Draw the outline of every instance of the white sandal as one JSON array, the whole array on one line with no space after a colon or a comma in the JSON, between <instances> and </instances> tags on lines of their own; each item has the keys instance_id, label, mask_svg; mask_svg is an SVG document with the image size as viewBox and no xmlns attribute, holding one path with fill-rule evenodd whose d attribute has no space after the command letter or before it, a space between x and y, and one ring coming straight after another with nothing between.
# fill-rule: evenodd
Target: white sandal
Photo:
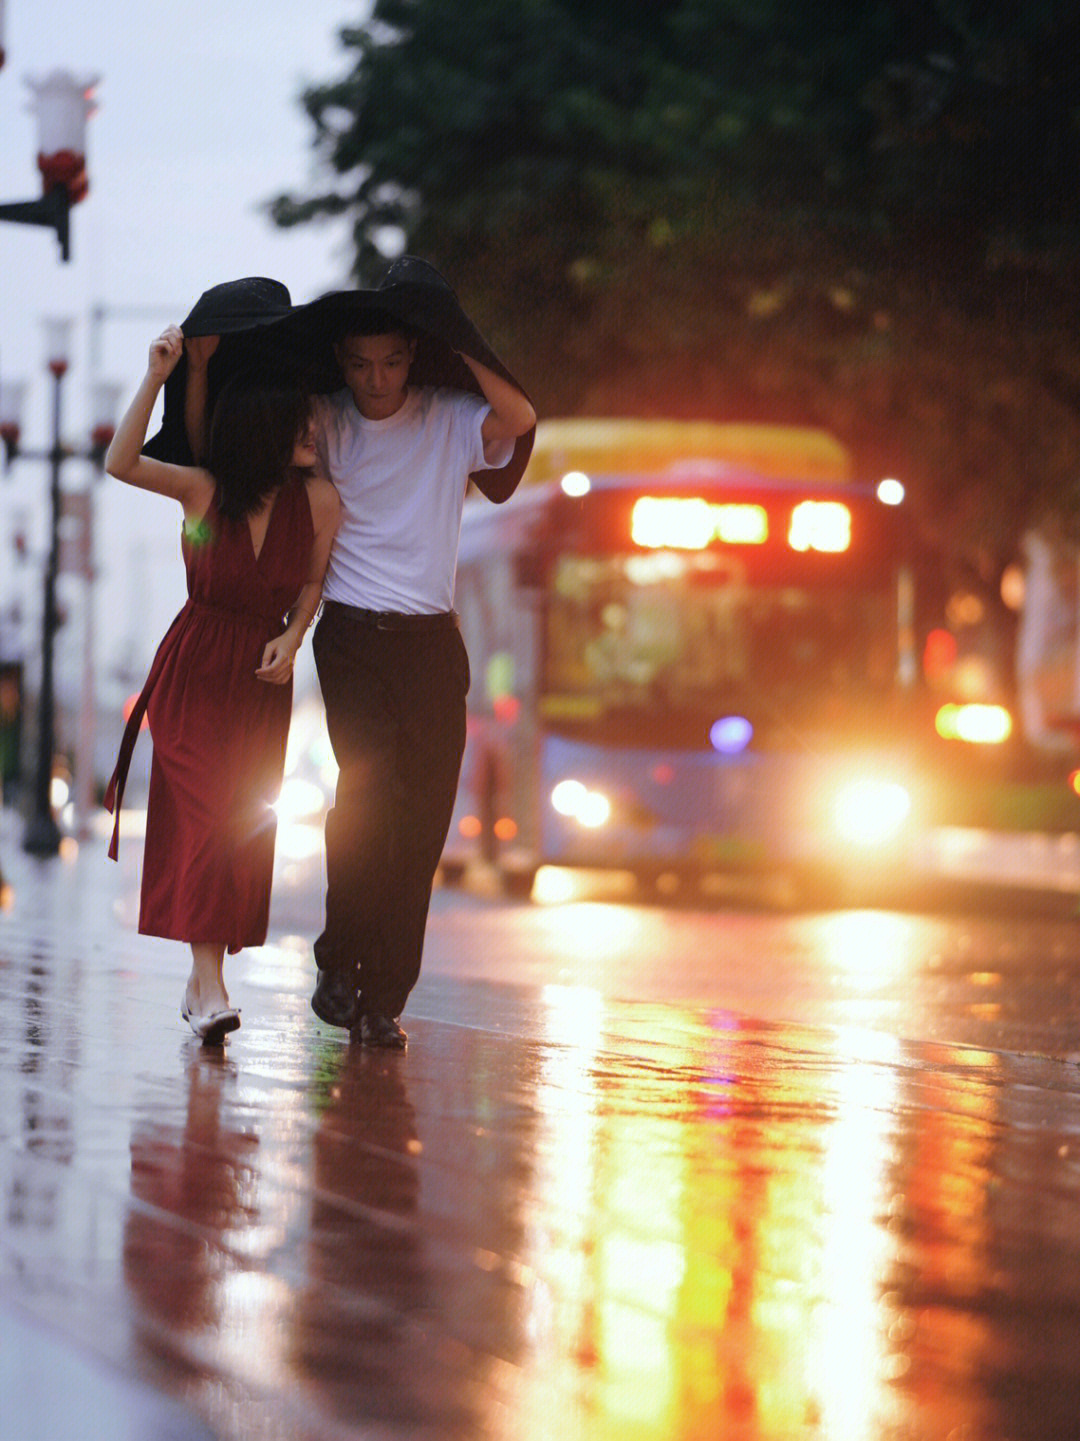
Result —
<instances>
[{"instance_id":1,"label":"white sandal","mask_svg":"<svg viewBox=\"0 0 1080 1441\"><path fill-rule=\"evenodd\" d=\"M203 1015L192 1014L188 1005L186 990L181 1005L181 1018L188 1022L195 1036L206 1044L219 1044L227 1034L238 1029L241 1023L240 1009L231 1007Z\"/></svg>"}]
</instances>

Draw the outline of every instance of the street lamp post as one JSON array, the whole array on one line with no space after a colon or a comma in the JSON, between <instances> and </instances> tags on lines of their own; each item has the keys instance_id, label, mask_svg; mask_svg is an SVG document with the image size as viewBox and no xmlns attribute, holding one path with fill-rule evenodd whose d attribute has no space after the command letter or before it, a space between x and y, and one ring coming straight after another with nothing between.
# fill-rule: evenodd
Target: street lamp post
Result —
<instances>
[{"instance_id":1,"label":"street lamp post","mask_svg":"<svg viewBox=\"0 0 1080 1441\"><path fill-rule=\"evenodd\" d=\"M56 588L59 564L60 481L63 459L61 421L62 409L62 382L68 367L65 327L69 334L69 322L50 322L52 341L48 366L53 378L53 438L48 458L50 465L50 530L44 577L42 668L39 695L38 739L31 812L24 837L24 849L32 854L47 856L58 854L62 836L53 811L51 792L55 744L54 645L57 626Z\"/></svg>"},{"instance_id":2,"label":"street lamp post","mask_svg":"<svg viewBox=\"0 0 1080 1441\"><path fill-rule=\"evenodd\" d=\"M85 494L84 528L81 561L85 590L85 611L83 631L82 680L75 760L75 805L80 839L88 834L97 803L95 793L95 747L97 711L95 637L95 596L96 564L93 549L95 530L93 489L88 489ZM118 383L98 378L92 383L91 454L99 480L103 474L104 455L115 433L115 418L120 405L122 387Z\"/></svg>"},{"instance_id":3,"label":"street lamp post","mask_svg":"<svg viewBox=\"0 0 1080 1441\"><path fill-rule=\"evenodd\" d=\"M37 200L0 204L0 221L45 226L55 230L63 262L70 260L70 209L88 194L85 133L87 120L93 112L93 92L99 77L78 80L66 71L55 70L43 82L26 77L34 98L30 107L38 119L38 165L42 178L43 195ZM55 629L55 569L57 542L57 513L60 459L55 459L52 491L54 504L50 561L47 575L51 574L51 601L47 600L46 626ZM48 810L52 826L35 827L34 844L51 845L55 821ZM60 375L56 377L54 454L59 455ZM5 64L5 0L0 0L0 69ZM45 659L49 673L51 707L51 638ZM9 440L4 436L5 451L9 451ZM4 885L0 874L0 894Z\"/></svg>"},{"instance_id":4,"label":"street lamp post","mask_svg":"<svg viewBox=\"0 0 1080 1441\"><path fill-rule=\"evenodd\" d=\"M70 209L88 193L86 166L86 122L94 110L93 93L99 76L80 80L66 71L56 70L42 80L25 77L33 97L30 107L38 121L38 167L42 177L42 197L36 200L0 204L0 221L45 226L55 230L64 262L70 259Z\"/></svg>"},{"instance_id":5,"label":"street lamp post","mask_svg":"<svg viewBox=\"0 0 1080 1441\"><path fill-rule=\"evenodd\" d=\"M21 420L15 406L25 388L19 383L0 386L0 435L9 465L16 456L50 463L49 535L44 571L42 634L42 664L38 703L38 738L30 810L23 843L24 850L39 856L55 856L60 850L61 835L52 803L53 764L55 753L55 708L54 653L58 626L57 583L60 566L61 475L64 462L72 457L92 461L100 469L112 432L112 423L99 415L95 418L89 451L78 452L64 446L62 436L62 390L69 363L71 320L47 320L47 367L53 378L52 443L49 451L28 452L19 447ZM87 605L91 604L90 577L87 573ZM83 513L83 528L88 527L89 505ZM87 530L82 552L87 555L89 534ZM84 708L87 663L84 656ZM83 758L86 765L92 765L92 760Z\"/></svg>"}]
</instances>

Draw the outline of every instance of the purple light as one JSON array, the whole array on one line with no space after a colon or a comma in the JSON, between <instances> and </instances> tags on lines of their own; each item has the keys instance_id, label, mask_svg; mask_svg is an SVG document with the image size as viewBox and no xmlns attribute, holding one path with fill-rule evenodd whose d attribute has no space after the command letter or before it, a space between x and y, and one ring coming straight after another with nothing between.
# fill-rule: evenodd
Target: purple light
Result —
<instances>
[{"instance_id":1,"label":"purple light","mask_svg":"<svg viewBox=\"0 0 1080 1441\"><path fill-rule=\"evenodd\" d=\"M736 755L742 752L749 744L753 734L753 727L746 717L732 715L716 720L710 730L710 741L714 749L722 755Z\"/></svg>"}]
</instances>

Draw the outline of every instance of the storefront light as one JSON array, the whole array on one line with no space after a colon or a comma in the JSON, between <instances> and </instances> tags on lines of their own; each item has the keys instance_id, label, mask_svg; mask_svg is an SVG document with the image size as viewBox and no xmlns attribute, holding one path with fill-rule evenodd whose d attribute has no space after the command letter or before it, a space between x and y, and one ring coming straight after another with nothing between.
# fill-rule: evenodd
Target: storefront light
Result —
<instances>
[{"instance_id":1,"label":"storefront light","mask_svg":"<svg viewBox=\"0 0 1080 1441\"><path fill-rule=\"evenodd\" d=\"M957 740L977 744L1000 744L1007 740L1012 730L1012 719L1008 709L997 705L948 703L939 709L935 719L935 728L942 739Z\"/></svg>"}]
</instances>

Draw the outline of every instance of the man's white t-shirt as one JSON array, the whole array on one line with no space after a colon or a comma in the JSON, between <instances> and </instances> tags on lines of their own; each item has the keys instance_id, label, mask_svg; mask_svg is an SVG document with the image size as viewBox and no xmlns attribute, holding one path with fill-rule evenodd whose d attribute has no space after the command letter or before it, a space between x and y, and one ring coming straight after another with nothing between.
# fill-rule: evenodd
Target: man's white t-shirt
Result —
<instances>
[{"instance_id":1,"label":"man's white t-shirt","mask_svg":"<svg viewBox=\"0 0 1080 1441\"><path fill-rule=\"evenodd\" d=\"M328 564L323 598L376 611L415 613L445 612L452 608L462 509L470 472L491 467L485 458L481 428L490 406L483 398L453 389L409 388L403 405L387 419L373 420L362 417L348 389L315 398L316 445L323 468L340 493L341 519ZM512 447L508 444L500 465L508 461Z\"/></svg>"}]
</instances>

